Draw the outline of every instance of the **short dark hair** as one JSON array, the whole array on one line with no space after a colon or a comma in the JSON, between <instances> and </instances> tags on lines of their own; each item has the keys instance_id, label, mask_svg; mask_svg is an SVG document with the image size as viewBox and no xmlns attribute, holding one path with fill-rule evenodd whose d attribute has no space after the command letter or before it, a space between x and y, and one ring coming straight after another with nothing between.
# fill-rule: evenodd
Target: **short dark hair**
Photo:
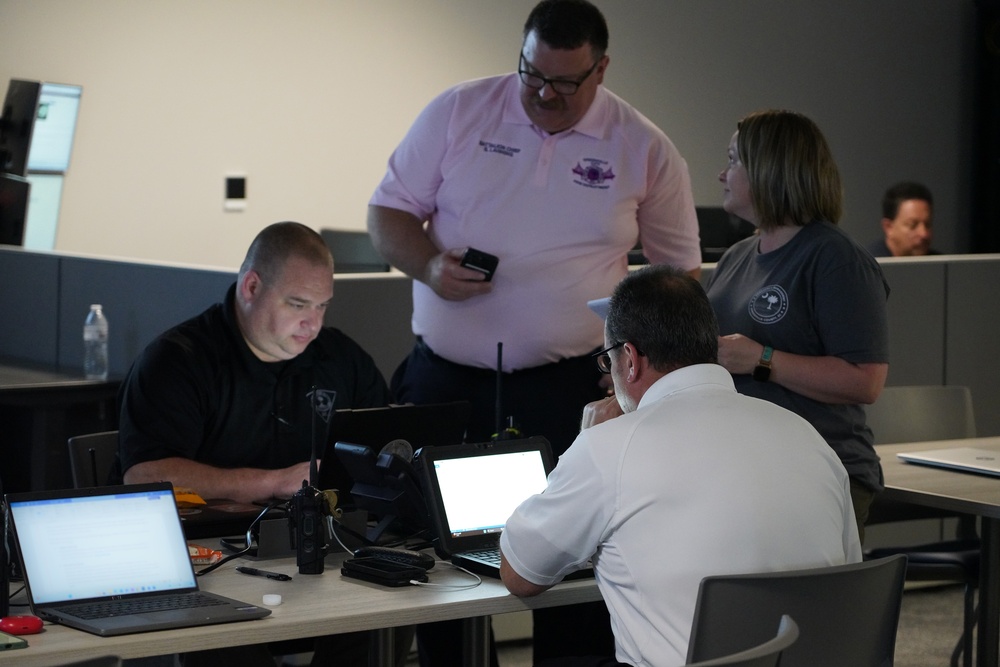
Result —
<instances>
[{"instance_id":1,"label":"short dark hair","mask_svg":"<svg viewBox=\"0 0 1000 667\"><path fill-rule=\"evenodd\" d=\"M610 342L630 342L648 358L653 368L661 372L669 372L681 367L703 363L716 363L718 355L718 324L713 309L701 284L688 274L665 265L651 265L630 273L617 285L611 297L606 322L607 335Z\"/></svg>"},{"instance_id":2,"label":"short dark hair","mask_svg":"<svg viewBox=\"0 0 1000 667\"><path fill-rule=\"evenodd\" d=\"M277 280L289 259L296 257L316 265L328 265L333 274L333 260L327 245L316 231L298 222L285 221L272 224L264 228L255 238L248 250L239 272L240 279L250 270L256 271L265 282Z\"/></svg>"},{"instance_id":3,"label":"short dark hair","mask_svg":"<svg viewBox=\"0 0 1000 667\"><path fill-rule=\"evenodd\" d=\"M596 59L603 57L608 47L609 34L606 21L599 9L586 0L541 0L529 14L524 27L523 36L525 40L531 32L535 31L539 39L552 48L568 50L576 49L589 44Z\"/></svg>"},{"instance_id":4,"label":"short dark hair","mask_svg":"<svg viewBox=\"0 0 1000 667\"><path fill-rule=\"evenodd\" d=\"M921 200L926 201L930 208L933 209L933 197L929 188L919 182L905 181L896 184L887 189L884 195L882 203L882 213L883 217L891 220L896 218L901 204L908 200Z\"/></svg>"},{"instance_id":5,"label":"short dark hair","mask_svg":"<svg viewBox=\"0 0 1000 667\"><path fill-rule=\"evenodd\" d=\"M800 226L819 220L837 224L841 216L843 193L839 172L826 139L813 121L800 113L783 110L765 110L752 113L738 122L737 146L739 157L747 171L752 202L759 228L765 231L791 223Z\"/></svg>"}]
</instances>

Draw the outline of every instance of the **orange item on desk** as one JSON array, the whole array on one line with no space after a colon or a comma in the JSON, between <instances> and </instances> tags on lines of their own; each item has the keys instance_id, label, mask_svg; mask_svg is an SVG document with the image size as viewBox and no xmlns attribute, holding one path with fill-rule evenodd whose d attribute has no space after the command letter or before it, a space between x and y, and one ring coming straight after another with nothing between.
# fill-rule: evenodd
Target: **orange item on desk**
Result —
<instances>
[{"instance_id":1,"label":"orange item on desk","mask_svg":"<svg viewBox=\"0 0 1000 667\"><path fill-rule=\"evenodd\" d=\"M179 509L187 509L194 508L206 505L206 501L203 499L192 489L184 487L174 487L174 495L176 504Z\"/></svg>"},{"instance_id":2,"label":"orange item on desk","mask_svg":"<svg viewBox=\"0 0 1000 667\"><path fill-rule=\"evenodd\" d=\"M198 545L189 543L188 547L192 565L209 565L219 561L223 556L222 552Z\"/></svg>"}]
</instances>

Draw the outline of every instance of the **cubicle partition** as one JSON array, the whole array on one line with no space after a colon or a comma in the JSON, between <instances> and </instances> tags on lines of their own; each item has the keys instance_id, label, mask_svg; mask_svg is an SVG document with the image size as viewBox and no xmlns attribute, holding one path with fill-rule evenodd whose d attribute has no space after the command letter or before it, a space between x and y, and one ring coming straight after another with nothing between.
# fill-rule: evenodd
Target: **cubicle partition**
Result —
<instances>
[{"instance_id":1,"label":"cubicle partition","mask_svg":"<svg viewBox=\"0 0 1000 667\"><path fill-rule=\"evenodd\" d=\"M41 363L68 370L82 367L82 325L89 303L103 303L111 324L111 374L121 376L144 346L161 331L219 301L236 276L233 270L154 264L26 251L18 248L0 247L0 355ZM892 291L889 301L890 348L891 356L889 384L963 384L972 387L979 435L1000 435L1000 297L1000 254L880 259ZM414 344L409 321L412 308L410 279L396 272L338 275L326 323L341 328L369 351L387 379ZM714 265L705 265L703 280L709 276Z\"/></svg>"}]
</instances>

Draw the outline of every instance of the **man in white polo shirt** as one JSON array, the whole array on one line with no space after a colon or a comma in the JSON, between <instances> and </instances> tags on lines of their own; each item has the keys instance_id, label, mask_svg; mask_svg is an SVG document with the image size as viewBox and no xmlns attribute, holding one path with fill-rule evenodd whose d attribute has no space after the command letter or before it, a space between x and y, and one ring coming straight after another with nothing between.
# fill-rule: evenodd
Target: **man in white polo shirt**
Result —
<instances>
[{"instance_id":1,"label":"man in white polo shirt","mask_svg":"<svg viewBox=\"0 0 1000 667\"><path fill-rule=\"evenodd\" d=\"M392 386L397 401L420 403L467 399L474 405L469 440L489 440L499 423L512 424L522 435L545 435L559 455L577 435L582 407L605 392L589 354L602 344L601 322L588 311L586 301L607 296L627 271L627 253L639 240L648 259L697 274L701 267L698 231L686 162L661 130L602 84L609 63L607 26L601 11L585 0L544 0L528 15L517 72L463 83L444 92L426 107L389 160L387 173L370 201L368 227L375 245L388 262L414 278L412 327L418 344L393 377ZM600 630L582 629L576 617L570 634L558 626L547 630L542 616L567 616L562 610L535 614L535 659L561 654L565 648L545 649L545 643L563 638L572 651L587 637L603 637L608 650L612 645L606 615ZM492 281L460 263L468 247L500 258ZM498 343L502 343L503 395L496 398Z\"/></svg>"},{"instance_id":2,"label":"man in white polo shirt","mask_svg":"<svg viewBox=\"0 0 1000 667\"><path fill-rule=\"evenodd\" d=\"M773 403L737 393L731 374L718 363L718 321L700 283L668 267L655 265L629 274L611 296L606 318L604 348L596 356L597 365L613 378L616 396L598 402L585 412L584 429L549 476L545 491L524 501L507 521L500 539L502 579L512 594L534 596L591 561L599 587L614 620L617 656L559 661L559 667L674 666L684 664L699 585L704 576L831 566L862 560L847 471L823 437L802 417Z\"/></svg>"}]
</instances>

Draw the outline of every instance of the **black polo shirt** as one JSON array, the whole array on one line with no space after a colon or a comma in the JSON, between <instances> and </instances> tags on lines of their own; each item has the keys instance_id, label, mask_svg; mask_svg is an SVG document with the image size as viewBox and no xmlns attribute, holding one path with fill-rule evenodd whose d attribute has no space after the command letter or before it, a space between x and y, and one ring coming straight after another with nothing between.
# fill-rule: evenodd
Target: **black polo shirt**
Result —
<instances>
[{"instance_id":1,"label":"black polo shirt","mask_svg":"<svg viewBox=\"0 0 1000 667\"><path fill-rule=\"evenodd\" d=\"M122 472L137 463L171 457L184 457L222 468L248 467L278 469L309 460L313 429L312 414L318 414L315 431L324 438L328 414L334 409L386 406L391 401L387 385L371 357L350 338L337 329L325 327L303 353L288 361L268 363L257 359L239 332L234 311L235 285L228 290L224 304L216 304L199 315L165 332L151 343L135 361L119 393L120 425L120 459Z\"/></svg>"}]
</instances>

